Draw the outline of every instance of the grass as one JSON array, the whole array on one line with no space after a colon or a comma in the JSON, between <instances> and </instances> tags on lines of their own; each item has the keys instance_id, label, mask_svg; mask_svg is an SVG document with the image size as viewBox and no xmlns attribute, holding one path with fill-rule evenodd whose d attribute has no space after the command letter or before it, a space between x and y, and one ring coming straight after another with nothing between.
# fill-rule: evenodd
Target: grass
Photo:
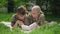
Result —
<instances>
[{"instance_id":1,"label":"grass","mask_svg":"<svg viewBox=\"0 0 60 34\"><path fill-rule=\"evenodd\" d=\"M18 27L11 31L8 27L2 24L0 24L0 34L25 34L19 30L21 29L19 28Z\"/></svg>"},{"instance_id":2,"label":"grass","mask_svg":"<svg viewBox=\"0 0 60 34\"><path fill-rule=\"evenodd\" d=\"M28 33L31 34L60 34L60 26L57 24L49 25L45 24L47 25L39 26L41 27L37 29L32 31L33 32ZM22 33L19 27L17 27L11 31L10 30L8 27L2 24L0 24L0 34L25 34L23 31Z\"/></svg>"},{"instance_id":3,"label":"grass","mask_svg":"<svg viewBox=\"0 0 60 34\"><path fill-rule=\"evenodd\" d=\"M11 21L11 16L12 18L13 13L0 13L0 21Z\"/></svg>"},{"instance_id":4,"label":"grass","mask_svg":"<svg viewBox=\"0 0 60 34\"><path fill-rule=\"evenodd\" d=\"M46 20L49 21L55 21L59 23L60 21L60 16L49 15L45 15Z\"/></svg>"},{"instance_id":5,"label":"grass","mask_svg":"<svg viewBox=\"0 0 60 34\"><path fill-rule=\"evenodd\" d=\"M51 25L45 25L41 27L36 30L33 31L29 34L60 34L60 26L56 25L58 24L55 24Z\"/></svg>"},{"instance_id":6,"label":"grass","mask_svg":"<svg viewBox=\"0 0 60 34\"><path fill-rule=\"evenodd\" d=\"M60 34L60 26L57 24L49 25L45 24L47 25L44 25L39 28L35 30L34 30L30 33L28 34ZM21 32L19 27L16 27L14 30L10 31L10 29L6 26L2 24L0 24L0 34L26 34L23 32ZM3 21L11 21L11 16L15 13L0 13L0 22ZM56 21L58 24L60 21L60 17L50 16L46 16L46 20L49 21Z\"/></svg>"}]
</instances>

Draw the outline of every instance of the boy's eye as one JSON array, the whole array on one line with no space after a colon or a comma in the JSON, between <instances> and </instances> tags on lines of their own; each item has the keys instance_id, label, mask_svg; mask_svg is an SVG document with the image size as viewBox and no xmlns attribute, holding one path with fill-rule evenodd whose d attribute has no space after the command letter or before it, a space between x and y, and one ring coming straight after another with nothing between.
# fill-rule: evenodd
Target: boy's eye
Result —
<instances>
[{"instance_id":1,"label":"boy's eye","mask_svg":"<svg viewBox=\"0 0 60 34\"><path fill-rule=\"evenodd\" d=\"M36 13L31 13L34 14Z\"/></svg>"},{"instance_id":2,"label":"boy's eye","mask_svg":"<svg viewBox=\"0 0 60 34\"><path fill-rule=\"evenodd\" d=\"M21 17L23 17L22 15Z\"/></svg>"}]
</instances>

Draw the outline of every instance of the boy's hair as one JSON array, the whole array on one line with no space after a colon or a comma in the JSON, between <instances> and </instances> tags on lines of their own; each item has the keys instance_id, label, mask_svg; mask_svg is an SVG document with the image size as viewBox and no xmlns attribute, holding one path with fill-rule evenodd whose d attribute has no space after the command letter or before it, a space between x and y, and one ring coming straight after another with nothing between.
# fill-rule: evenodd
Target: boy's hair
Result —
<instances>
[{"instance_id":1,"label":"boy's hair","mask_svg":"<svg viewBox=\"0 0 60 34\"><path fill-rule=\"evenodd\" d=\"M24 6L21 6L17 8L17 13L23 15L25 15L27 10L26 9Z\"/></svg>"}]
</instances>

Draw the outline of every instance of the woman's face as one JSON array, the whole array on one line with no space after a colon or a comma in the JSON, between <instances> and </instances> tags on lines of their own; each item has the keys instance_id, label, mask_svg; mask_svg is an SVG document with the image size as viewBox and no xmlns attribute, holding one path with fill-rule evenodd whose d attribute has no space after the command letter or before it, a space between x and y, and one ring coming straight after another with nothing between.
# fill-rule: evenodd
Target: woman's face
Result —
<instances>
[{"instance_id":1,"label":"woman's face","mask_svg":"<svg viewBox=\"0 0 60 34\"><path fill-rule=\"evenodd\" d=\"M36 9L32 9L31 16L32 14L33 18L37 18L39 13L38 12Z\"/></svg>"}]
</instances>

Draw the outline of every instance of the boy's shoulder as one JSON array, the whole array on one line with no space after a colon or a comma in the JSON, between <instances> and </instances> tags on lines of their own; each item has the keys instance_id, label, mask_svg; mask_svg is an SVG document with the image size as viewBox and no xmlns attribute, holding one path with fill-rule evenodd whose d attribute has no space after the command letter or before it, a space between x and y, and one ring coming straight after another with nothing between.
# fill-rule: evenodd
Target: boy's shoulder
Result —
<instances>
[{"instance_id":1,"label":"boy's shoulder","mask_svg":"<svg viewBox=\"0 0 60 34\"><path fill-rule=\"evenodd\" d=\"M17 18L16 14L13 14L11 18L13 20L15 20Z\"/></svg>"},{"instance_id":2,"label":"boy's shoulder","mask_svg":"<svg viewBox=\"0 0 60 34\"><path fill-rule=\"evenodd\" d=\"M26 15L25 20L30 21L33 19L32 16L28 15L30 16L27 16Z\"/></svg>"},{"instance_id":3,"label":"boy's shoulder","mask_svg":"<svg viewBox=\"0 0 60 34\"><path fill-rule=\"evenodd\" d=\"M39 17L42 18L40 17L45 17L45 15L44 14L40 14Z\"/></svg>"},{"instance_id":4,"label":"boy's shoulder","mask_svg":"<svg viewBox=\"0 0 60 34\"><path fill-rule=\"evenodd\" d=\"M13 14L12 17L15 17L16 15L17 14Z\"/></svg>"},{"instance_id":5,"label":"boy's shoulder","mask_svg":"<svg viewBox=\"0 0 60 34\"><path fill-rule=\"evenodd\" d=\"M25 18L29 19L32 19L33 17L30 15Z\"/></svg>"}]
</instances>

